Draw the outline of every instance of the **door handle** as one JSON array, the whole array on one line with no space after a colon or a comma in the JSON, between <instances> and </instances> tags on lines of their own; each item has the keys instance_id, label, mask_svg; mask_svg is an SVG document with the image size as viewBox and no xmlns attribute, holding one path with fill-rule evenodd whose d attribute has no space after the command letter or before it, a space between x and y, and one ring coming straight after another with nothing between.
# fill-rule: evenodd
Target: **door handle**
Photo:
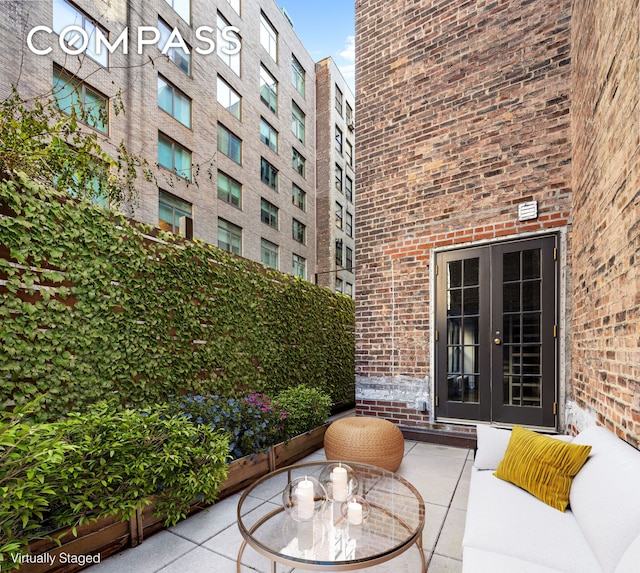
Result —
<instances>
[{"instance_id":1,"label":"door handle","mask_svg":"<svg viewBox=\"0 0 640 573\"><path fill-rule=\"evenodd\" d=\"M496 337L495 339L494 337L494 344L497 345L501 345L501 338Z\"/></svg>"}]
</instances>

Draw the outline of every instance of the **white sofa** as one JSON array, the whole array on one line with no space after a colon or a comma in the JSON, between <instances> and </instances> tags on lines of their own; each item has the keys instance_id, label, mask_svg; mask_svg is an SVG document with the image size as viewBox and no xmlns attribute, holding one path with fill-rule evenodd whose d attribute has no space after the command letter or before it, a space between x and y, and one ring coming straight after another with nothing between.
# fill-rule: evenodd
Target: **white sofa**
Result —
<instances>
[{"instance_id":1,"label":"white sofa","mask_svg":"<svg viewBox=\"0 0 640 573\"><path fill-rule=\"evenodd\" d=\"M640 452L604 428L594 426L586 429L573 439L573 443L591 445L592 449L587 461L574 479L570 491L569 506L564 513L547 505L522 489L494 476L494 471L504 455L511 431L480 425L478 429L478 447L472 472L463 546L463 573L640 573Z\"/></svg>"}]
</instances>

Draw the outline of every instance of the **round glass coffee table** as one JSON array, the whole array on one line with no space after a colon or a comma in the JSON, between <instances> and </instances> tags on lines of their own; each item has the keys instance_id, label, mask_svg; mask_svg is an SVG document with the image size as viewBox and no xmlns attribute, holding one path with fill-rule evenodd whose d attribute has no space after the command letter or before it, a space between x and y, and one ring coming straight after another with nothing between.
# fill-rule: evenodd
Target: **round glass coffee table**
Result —
<instances>
[{"instance_id":1,"label":"round glass coffee table","mask_svg":"<svg viewBox=\"0 0 640 573\"><path fill-rule=\"evenodd\" d=\"M411 565L411 573L426 572L422 541L425 513L423 499L413 485L396 474L373 466L352 462L342 462L356 479L349 482L356 488L349 495L350 501L358 503L353 514L354 506L332 499L332 482L326 478L338 462L315 461L295 465L277 470L258 480L244 491L238 503L238 526L244 539L238 554L237 571L241 573L243 553L248 545L270 560L272 573L277 571L277 564L313 571L352 571L372 567L398 557L414 547L418 550L418 567ZM287 503L292 491L303 480L326 485L328 499L324 501L316 488L314 512L309 519L307 511L302 519Z\"/></svg>"}]
</instances>

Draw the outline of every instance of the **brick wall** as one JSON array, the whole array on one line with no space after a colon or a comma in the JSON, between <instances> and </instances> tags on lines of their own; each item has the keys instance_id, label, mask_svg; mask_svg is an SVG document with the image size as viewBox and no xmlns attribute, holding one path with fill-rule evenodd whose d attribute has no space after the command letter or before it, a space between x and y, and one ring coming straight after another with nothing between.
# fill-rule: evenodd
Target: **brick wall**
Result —
<instances>
[{"instance_id":1,"label":"brick wall","mask_svg":"<svg viewBox=\"0 0 640 573\"><path fill-rule=\"evenodd\" d=\"M412 378L428 395L431 362L430 263L433 249L562 228L570 236L571 213L570 106L570 1L506 2L451 2L447 0L414 2L363 0L356 7L357 100L359 172L357 187L357 346L356 365L362 414L381 390L373 380L384 379L394 396L405 384L400 377ZM517 222L517 203L537 199L540 216L535 222ZM415 413L412 395L399 402Z\"/></svg>"},{"instance_id":2,"label":"brick wall","mask_svg":"<svg viewBox=\"0 0 640 573\"><path fill-rule=\"evenodd\" d=\"M572 112L573 127L574 249L573 283L574 319L572 397L578 407L637 447L640 442L640 226L640 9L638 1L576 0L573 6L572 35L574 71Z\"/></svg>"}]
</instances>

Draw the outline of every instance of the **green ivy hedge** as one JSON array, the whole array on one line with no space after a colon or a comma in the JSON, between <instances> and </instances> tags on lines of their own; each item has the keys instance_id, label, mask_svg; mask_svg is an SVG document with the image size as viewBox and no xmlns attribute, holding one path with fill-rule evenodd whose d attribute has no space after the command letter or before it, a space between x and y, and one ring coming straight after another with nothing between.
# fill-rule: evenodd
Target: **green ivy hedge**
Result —
<instances>
[{"instance_id":1,"label":"green ivy hedge","mask_svg":"<svg viewBox=\"0 0 640 573\"><path fill-rule=\"evenodd\" d=\"M181 240L86 203L68 200L22 177L0 183L0 279L7 281L0 288L0 403L22 403L46 392L41 418L50 418L74 410L79 411L107 396L131 407L160 402L178 393L238 395L253 391L274 395L284 388L301 384L326 391L334 403L353 402L354 374L354 307L351 299L227 253L202 242Z\"/></svg>"},{"instance_id":2,"label":"green ivy hedge","mask_svg":"<svg viewBox=\"0 0 640 573\"><path fill-rule=\"evenodd\" d=\"M228 439L224 432L204 425L196 426L183 417L170 417L166 407L156 405L148 411L114 410L112 405L102 401L81 414L74 413L50 423L31 423L29 406L16 408L12 413L0 412L0 571L10 570L18 566L12 557L24 552L31 539L46 536L60 527L78 526L101 517L116 515L124 522L153 501L155 515L164 516L166 526L173 525L186 516L193 501L197 499L205 506L214 503L221 485L227 477ZM59 534L53 533L52 537L58 540Z\"/></svg>"}]
</instances>

